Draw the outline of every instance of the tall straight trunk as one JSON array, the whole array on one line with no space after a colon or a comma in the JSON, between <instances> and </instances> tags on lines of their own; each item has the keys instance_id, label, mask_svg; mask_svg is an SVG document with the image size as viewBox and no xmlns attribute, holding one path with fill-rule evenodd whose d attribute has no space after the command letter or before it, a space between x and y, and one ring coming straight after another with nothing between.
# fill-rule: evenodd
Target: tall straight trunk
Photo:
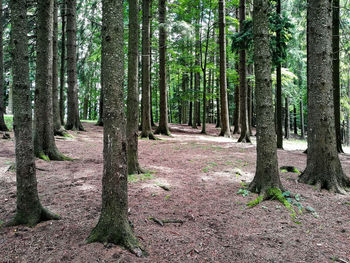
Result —
<instances>
[{"instance_id":1,"label":"tall straight trunk","mask_svg":"<svg viewBox=\"0 0 350 263\"><path fill-rule=\"evenodd\" d=\"M337 150L334 114L332 75L332 34L332 1L324 0L309 0L307 9L308 41L307 68L308 94L308 137L307 164L306 168L299 178L301 182L315 185L319 188L324 188L335 192L344 193L346 188L350 187L350 178L346 177L342 169Z\"/></svg>"},{"instance_id":2,"label":"tall straight trunk","mask_svg":"<svg viewBox=\"0 0 350 263\"><path fill-rule=\"evenodd\" d=\"M66 26L66 11L65 13L66 6L66 1L62 0L61 5L60 14L61 12L61 52L60 79L60 90L59 109L61 125L64 125L65 107L64 109L65 99L64 93L65 81L65 69L66 49L66 38L65 34Z\"/></svg>"},{"instance_id":3,"label":"tall straight trunk","mask_svg":"<svg viewBox=\"0 0 350 263\"><path fill-rule=\"evenodd\" d=\"M152 39L153 33L152 22L153 14L152 9L152 5L153 1L151 0L150 3L150 14L149 18L150 22L150 41L150 72L149 70L150 78L150 97L149 95L150 103L150 110L151 126L154 127L155 127L155 125L153 115L153 94L152 75Z\"/></svg>"},{"instance_id":4,"label":"tall straight trunk","mask_svg":"<svg viewBox=\"0 0 350 263\"><path fill-rule=\"evenodd\" d=\"M238 142L248 143L251 142L250 140L248 117L247 93L247 84L246 75L247 71L246 64L246 49L242 49L239 51L240 59L239 75L240 79L240 119L241 133ZM240 31L244 30L243 29L243 24L245 20L246 14L245 0L240 0L239 12L240 22Z\"/></svg>"},{"instance_id":5,"label":"tall straight trunk","mask_svg":"<svg viewBox=\"0 0 350 263\"><path fill-rule=\"evenodd\" d=\"M220 91L219 78L217 78L216 81L217 82L216 89L216 102L217 110L216 108L217 113L216 128L222 127L221 126L221 121L220 104Z\"/></svg>"},{"instance_id":6,"label":"tall straight trunk","mask_svg":"<svg viewBox=\"0 0 350 263\"><path fill-rule=\"evenodd\" d=\"M298 135L297 122L297 116L296 107L294 103L293 108L293 122L294 134L297 135Z\"/></svg>"},{"instance_id":7,"label":"tall straight trunk","mask_svg":"<svg viewBox=\"0 0 350 263\"><path fill-rule=\"evenodd\" d=\"M282 125L283 127L282 120L282 83L281 64L280 59L278 59L276 67L276 114L277 142L277 148L282 149L283 149L283 136ZM278 56L280 56L281 48L281 42L280 44L281 36L281 31L279 28L276 32L276 41ZM278 16L282 15L281 14L281 0L277 0L276 7L276 11Z\"/></svg>"},{"instance_id":8,"label":"tall straight trunk","mask_svg":"<svg viewBox=\"0 0 350 263\"><path fill-rule=\"evenodd\" d=\"M4 118L5 109L4 98L4 88L3 69L3 10L2 1L0 1L0 131L8 131L8 129L5 123Z\"/></svg>"},{"instance_id":9,"label":"tall straight trunk","mask_svg":"<svg viewBox=\"0 0 350 263\"><path fill-rule=\"evenodd\" d=\"M194 107L194 115L193 128L197 128L197 126L200 126L200 105L198 96L200 89L200 73L195 71L194 76L194 92L195 96ZM199 23L199 19L195 28L195 67L200 67L200 29L198 25Z\"/></svg>"},{"instance_id":10,"label":"tall straight trunk","mask_svg":"<svg viewBox=\"0 0 350 263\"><path fill-rule=\"evenodd\" d=\"M53 73L53 0L43 0L38 6L37 25L38 29L37 38L36 76L35 79L36 85L35 89L34 122L34 150L35 156L44 159L59 160L63 160L67 159L58 150L56 146L54 136L53 113L52 87Z\"/></svg>"},{"instance_id":11,"label":"tall straight trunk","mask_svg":"<svg viewBox=\"0 0 350 263\"><path fill-rule=\"evenodd\" d=\"M167 37L166 26L166 0L159 0L159 78L160 100L160 116L159 125L155 133L159 134L170 135L168 124L168 112L167 91L167 87L166 56L166 41Z\"/></svg>"},{"instance_id":12,"label":"tall straight trunk","mask_svg":"<svg viewBox=\"0 0 350 263\"><path fill-rule=\"evenodd\" d=\"M181 114L182 124L188 123L187 122L187 105L188 103L186 99L182 99L181 102ZM183 73L182 80L182 94L186 94L187 90L188 80L188 75L185 73Z\"/></svg>"},{"instance_id":13,"label":"tall straight trunk","mask_svg":"<svg viewBox=\"0 0 350 263\"><path fill-rule=\"evenodd\" d=\"M334 104L335 122L336 136L337 150L339 153L343 153L341 138L342 138L341 134L340 105L340 45L339 47L340 35L339 25L340 23L339 19L340 13L340 9L339 4L340 0L333 0L332 34L333 61L333 88Z\"/></svg>"},{"instance_id":14,"label":"tall straight trunk","mask_svg":"<svg viewBox=\"0 0 350 263\"><path fill-rule=\"evenodd\" d=\"M253 96L252 98L253 92L253 86L252 81L248 81L247 85L248 89L247 96L248 114L248 122L249 134L252 134L252 128L253 104ZM248 66L248 74L251 75L253 74L253 66L252 64Z\"/></svg>"},{"instance_id":15,"label":"tall straight trunk","mask_svg":"<svg viewBox=\"0 0 350 263\"><path fill-rule=\"evenodd\" d=\"M138 17L139 7L138 0L129 0L129 19L128 60L128 83L127 106L127 126L126 126L128 146L127 150L128 168L128 174L135 174L143 172L139 165L138 158L138 118L139 120L138 111L139 102L138 85L138 50L139 28L139 21Z\"/></svg>"},{"instance_id":16,"label":"tall straight trunk","mask_svg":"<svg viewBox=\"0 0 350 263\"><path fill-rule=\"evenodd\" d=\"M234 127L233 134L240 134L240 87L239 85L235 85L234 101L235 105L234 114L233 121L234 119ZM239 72L239 67L237 61L236 64L236 71Z\"/></svg>"},{"instance_id":17,"label":"tall straight trunk","mask_svg":"<svg viewBox=\"0 0 350 263\"><path fill-rule=\"evenodd\" d=\"M231 137L230 127L229 120L228 100L227 91L227 74L226 65L227 67L226 60L226 35L225 33L226 27L225 0L219 0L219 36L220 58L220 102L221 108L221 129L220 136Z\"/></svg>"},{"instance_id":18,"label":"tall straight trunk","mask_svg":"<svg viewBox=\"0 0 350 263\"><path fill-rule=\"evenodd\" d=\"M290 130L289 126L290 120L289 103L289 99L287 96L285 99L285 126L284 124L285 130L285 139L289 139L290 137Z\"/></svg>"},{"instance_id":19,"label":"tall straight trunk","mask_svg":"<svg viewBox=\"0 0 350 263\"><path fill-rule=\"evenodd\" d=\"M58 0L54 0L53 21L53 37L52 41L53 49L53 56L52 63L53 61L52 70L52 102L53 118L53 122L54 134L57 135L63 135L63 130L61 127L61 121L59 105L58 81L58 4Z\"/></svg>"},{"instance_id":20,"label":"tall straight trunk","mask_svg":"<svg viewBox=\"0 0 350 263\"><path fill-rule=\"evenodd\" d=\"M28 47L27 30L27 5L26 1L22 1L10 0L11 18L11 38L13 50L12 51L13 90L14 114L14 126L15 142L16 164L16 178L17 192L16 213L14 219L7 224L10 225L19 225L23 224L33 226L44 220L59 219L58 215L53 215L41 205L38 194L37 188L36 171L32 138L32 115L29 79ZM39 16L41 10L39 4ZM47 4L44 1L40 4Z\"/></svg>"},{"instance_id":21,"label":"tall straight trunk","mask_svg":"<svg viewBox=\"0 0 350 263\"><path fill-rule=\"evenodd\" d=\"M192 126L193 124L193 99L190 100L189 109L189 117L188 126ZM190 91L192 95L193 93L193 72L191 69L190 76Z\"/></svg>"},{"instance_id":22,"label":"tall straight trunk","mask_svg":"<svg viewBox=\"0 0 350 263\"><path fill-rule=\"evenodd\" d=\"M104 94L104 90L103 75L101 71L100 80L100 88L99 105L99 111L98 120L96 124L98 126L103 126L103 116ZM101 68L103 67L103 63L101 60Z\"/></svg>"},{"instance_id":23,"label":"tall straight trunk","mask_svg":"<svg viewBox=\"0 0 350 263\"><path fill-rule=\"evenodd\" d=\"M102 56L103 66L102 71L105 85L104 94L104 135L103 140L104 144L103 155L104 163L102 183L102 207L99 221L88 237L87 242L114 243L125 247L137 255L142 256L142 251L139 243L133 232L128 220L128 184L126 127L124 109L123 79L124 75L123 24L123 0L102 0L102 6L103 17L102 20Z\"/></svg>"},{"instance_id":24,"label":"tall straight trunk","mask_svg":"<svg viewBox=\"0 0 350 263\"><path fill-rule=\"evenodd\" d=\"M279 171L277 157L277 152L276 133L274 123L273 101L272 97L273 93L271 83L271 61L268 19L269 0L254 0L253 26L254 40L254 54L255 68L256 90L257 131L257 159L255 176L249 187L251 191L263 194L269 198L269 188L283 188L279 177Z\"/></svg>"},{"instance_id":25,"label":"tall straight trunk","mask_svg":"<svg viewBox=\"0 0 350 263\"><path fill-rule=\"evenodd\" d=\"M304 139L305 137L305 132L304 119L303 106L303 102L301 98L300 101L300 124L301 134L301 138Z\"/></svg>"},{"instance_id":26,"label":"tall straight trunk","mask_svg":"<svg viewBox=\"0 0 350 263\"><path fill-rule=\"evenodd\" d=\"M76 22L77 18L76 9L76 0L67 0L67 35L67 65L68 87L67 98L68 96L67 105L67 121L65 127L68 130L84 130L79 117L78 93L77 72L77 54L76 37L77 27Z\"/></svg>"},{"instance_id":27,"label":"tall straight trunk","mask_svg":"<svg viewBox=\"0 0 350 263\"><path fill-rule=\"evenodd\" d=\"M151 87L150 78L150 55L150 18L149 20L150 14L150 6L151 0L143 0L142 3L142 64L142 128L141 137L146 138L155 139L152 129L151 122L151 116L150 91Z\"/></svg>"},{"instance_id":28,"label":"tall straight trunk","mask_svg":"<svg viewBox=\"0 0 350 263\"><path fill-rule=\"evenodd\" d=\"M202 134L206 134L206 123L207 109L206 105L207 107L206 89L207 89L206 86L207 81L206 72L206 66L203 70L202 68L203 78L203 88L202 105L202 128L201 132Z\"/></svg>"}]
</instances>

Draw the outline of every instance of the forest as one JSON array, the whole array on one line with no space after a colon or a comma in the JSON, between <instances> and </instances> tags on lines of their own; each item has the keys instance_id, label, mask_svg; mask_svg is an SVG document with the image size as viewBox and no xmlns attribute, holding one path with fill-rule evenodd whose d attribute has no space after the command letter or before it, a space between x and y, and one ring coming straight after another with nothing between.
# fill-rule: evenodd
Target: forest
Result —
<instances>
[{"instance_id":1,"label":"forest","mask_svg":"<svg viewBox=\"0 0 350 263\"><path fill-rule=\"evenodd\" d=\"M350 4L347 0L103 0L0 0L0 262L248 262L331 262L350 263Z\"/></svg>"}]
</instances>

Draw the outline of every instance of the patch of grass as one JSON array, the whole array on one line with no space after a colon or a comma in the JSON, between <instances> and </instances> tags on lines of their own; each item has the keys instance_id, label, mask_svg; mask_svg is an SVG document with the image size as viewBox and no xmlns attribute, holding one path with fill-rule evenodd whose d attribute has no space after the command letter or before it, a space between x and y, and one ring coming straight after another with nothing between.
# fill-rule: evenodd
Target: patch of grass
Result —
<instances>
[{"instance_id":1,"label":"patch of grass","mask_svg":"<svg viewBox=\"0 0 350 263\"><path fill-rule=\"evenodd\" d=\"M251 208L256 206L261 203L264 199L264 196L263 195L259 195L256 199L252 200L247 203L247 206Z\"/></svg>"},{"instance_id":2,"label":"patch of grass","mask_svg":"<svg viewBox=\"0 0 350 263\"><path fill-rule=\"evenodd\" d=\"M81 122L90 123L97 123L98 120L81 120Z\"/></svg>"},{"instance_id":3,"label":"patch of grass","mask_svg":"<svg viewBox=\"0 0 350 263\"><path fill-rule=\"evenodd\" d=\"M218 164L214 162L209 162L208 164L213 167L219 166L218 165Z\"/></svg>"},{"instance_id":4,"label":"patch of grass","mask_svg":"<svg viewBox=\"0 0 350 263\"><path fill-rule=\"evenodd\" d=\"M167 195L163 198L166 200L168 200L171 196L172 195Z\"/></svg>"},{"instance_id":5,"label":"patch of grass","mask_svg":"<svg viewBox=\"0 0 350 263\"><path fill-rule=\"evenodd\" d=\"M209 167L206 167L201 170L205 173L208 173L209 171Z\"/></svg>"},{"instance_id":6,"label":"patch of grass","mask_svg":"<svg viewBox=\"0 0 350 263\"><path fill-rule=\"evenodd\" d=\"M13 115L4 115L4 116L5 123L7 127L11 132L13 129Z\"/></svg>"},{"instance_id":7,"label":"patch of grass","mask_svg":"<svg viewBox=\"0 0 350 263\"><path fill-rule=\"evenodd\" d=\"M128 180L130 183L134 183L140 181L150 180L154 178L154 176L150 173L146 173L144 174L134 174L128 175Z\"/></svg>"}]
</instances>

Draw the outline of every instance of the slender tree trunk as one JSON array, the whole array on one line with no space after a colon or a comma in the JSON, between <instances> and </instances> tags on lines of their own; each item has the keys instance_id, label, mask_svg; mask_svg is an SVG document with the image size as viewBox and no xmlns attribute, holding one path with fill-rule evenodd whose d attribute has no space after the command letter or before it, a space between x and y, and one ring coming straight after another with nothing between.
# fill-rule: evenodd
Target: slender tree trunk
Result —
<instances>
[{"instance_id":1,"label":"slender tree trunk","mask_svg":"<svg viewBox=\"0 0 350 263\"><path fill-rule=\"evenodd\" d=\"M188 126L192 126L193 124L193 99L190 100L189 111L189 117ZM192 95L193 93L193 72L191 69L190 76L190 91Z\"/></svg>"},{"instance_id":2,"label":"slender tree trunk","mask_svg":"<svg viewBox=\"0 0 350 263\"><path fill-rule=\"evenodd\" d=\"M203 70L202 68L203 78L203 89L202 106L202 128L201 132L202 134L206 134L206 121L207 111L206 104L207 106L206 91L206 85L207 81L206 76L206 67L205 65Z\"/></svg>"},{"instance_id":3,"label":"slender tree trunk","mask_svg":"<svg viewBox=\"0 0 350 263\"><path fill-rule=\"evenodd\" d=\"M150 57L151 59L150 50L150 18L149 20L150 14L150 0L142 0L142 9L143 13L142 20L142 128L141 137L144 138L155 139L152 129L151 122L151 116L150 91L151 87L150 78L151 75L150 70Z\"/></svg>"},{"instance_id":4,"label":"slender tree trunk","mask_svg":"<svg viewBox=\"0 0 350 263\"><path fill-rule=\"evenodd\" d=\"M246 65L246 51L245 49L241 49L239 53L240 53L240 69L239 67L240 75L240 120L241 132L240 137L237 142L250 143L250 138L248 123L248 118L247 95L247 85L246 74L247 70ZM245 20L245 15L246 11L245 4L245 0L240 0L239 14L240 18L240 31L244 30L243 29L243 24Z\"/></svg>"},{"instance_id":5,"label":"slender tree trunk","mask_svg":"<svg viewBox=\"0 0 350 263\"><path fill-rule=\"evenodd\" d=\"M195 71L194 76L194 92L195 96L194 107L194 119L192 128L198 129L197 128L197 126L200 126L200 105L198 95L199 95L200 87L200 73ZM198 25L199 23L199 19L196 26L195 27L195 36L196 40L195 45L195 67L200 67L200 29Z\"/></svg>"},{"instance_id":6,"label":"slender tree trunk","mask_svg":"<svg viewBox=\"0 0 350 263\"><path fill-rule=\"evenodd\" d=\"M282 120L282 83L281 64L280 60L279 58L276 67L276 118L277 126L276 124L277 130L277 148L279 149L283 149L283 136L282 125L283 127ZM281 43L280 45L281 37L281 30L278 29L276 32L276 39L278 56L280 56L281 48ZM277 0L276 9L277 15L280 16L281 14L281 1Z\"/></svg>"},{"instance_id":7,"label":"slender tree trunk","mask_svg":"<svg viewBox=\"0 0 350 263\"><path fill-rule=\"evenodd\" d=\"M271 61L268 19L269 0L254 0L253 27L255 49L254 50L256 89L257 132L257 160L255 177L249 186L249 189L254 192L261 193L269 198L269 188L276 188L283 189L282 185L280 181L277 157L277 150L276 133L274 123L274 117L272 93L271 80Z\"/></svg>"},{"instance_id":8,"label":"slender tree trunk","mask_svg":"<svg viewBox=\"0 0 350 263\"><path fill-rule=\"evenodd\" d=\"M234 102L235 100L234 118L234 129L233 134L240 134L240 92L240 87L239 85L235 85ZM238 64L237 62L236 71L239 72L239 69Z\"/></svg>"},{"instance_id":9,"label":"slender tree trunk","mask_svg":"<svg viewBox=\"0 0 350 263\"><path fill-rule=\"evenodd\" d=\"M151 127L155 127L156 126L154 122L153 113L153 94L152 75L152 38L153 34L152 21L153 16L152 5L153 1L151 0L150 1L150 17L149 15L150 33L149 39L150 45L150 68L149 72L150 76L150 96L149 94L150 102L150 113L151 123Z\"/></svg>"},{"instance_id":10,"label":"slender tree trunk","mask_svg":"<svg viewBox=\"0 0 350 263\"><path fill-rule=\"evenodd\" d=\"M219 36L220 58L220 85L221 119L221 129L220 136L228 137L230 138L231 136L229 118L228 101L227 90L226 61L226 36L225 32L226 22L225 15L226 17L225 10L225 0L219 0Z\"/></svg>"},{"instance_id":11,"label":"slender tree trunk","mask_svg":"<svg viewBox=\"0 0 350 263\"><path fill-rule=\"evenodd\" d=\"M27 3L23 1L10 0L11 20L12 61L13 83L13 101L15 105L14 110L14 123L15 143L16 165L17 204L15 218L7 225L18 225L23 224L33 226L44 220L59 219L58 215L52 215L49 211L42 207L38 196L34 152L32 140L32 114L30 94L29 77L27 28ZM39 9L38 16L42 10L41 10L39 4ZM47 4L44 1L40 4Z\"/></svg>"},{"instance_id":12,"label":"slender tree trunk","mask_svg":"<svg viewBox=\"0 0 350 263\"><path fill-rule=\"evenodd\" d=\"M308 23L308 48L307 61L308 73L307 77L308 83L308 136L307 165L305 170L298 179L302 182L315 185L319 188L324 188L335 192L344 193L346 188L350 187L350 179L346 177L342 169L337 150L334 114L332 79L332 46L332 1L324 0L309 0L307 12Z\"/></svg>"},{"instance_id":13,"label":"slender tree trunk","mask_svg":"<svg viewBox=\"0 0 350 263\"><path fill-rule=\"evenodd\" d=\"M67 117L67 121L65 127L68 130L84 130L79 117L78 93L77 72L77 63L76 61L77 57L76 34L76 21L77 17L76 12L76 0L67 0L67 64L68 86Z\"/></svg>"},{"instance_id":14,"label":"slender tree trunk","mask_svg":"<svg viewBox=\"0 0 350 263\"><path fill-rule=\"evenodd\" d=\"M296 107L294 103L293 108L293 122L294 134L297 135L298 135L297 124L297 116Z\"/></svg>"},{"instance_id":15,"label":"slender tree trunk","mask_svg":"<svg viewBox=\"0 0 350 263\"><path fill-rule=\"evenodd\" d=\"M53 0L43 0L38 6L37 24L38 28L37 39L36 78L34 114L34 150L35 156L43 159L58 160L63 160L67 159L58 150L55 143L54 134L52 88L53 76L52 72L53 66Z\"/></svg>"},{"instance_id":16,"label":"slender tree trunk","mask_svg":"<svg viewBox=\"0 0 350 263\"><path fill-rule=\"evenodd\" d=\"M332 28L333 32L332 33L333 63L333 88L335 120L337 150L339 153L343 153L341 138L341 128L340 122L341 124L340 115L340 58L339 60L340 54L340 48L339 43L340 39L339 22L340 11L339 4L340 0L333 0L333 7Z\"/></svg>"},{"instance_id":17,"label":"slender tree trunk","mask_svg":"<svg viewBox=\"0 0 350 263\"><path fill-rule=\"evenodd\" d=\"M156 131L157 135L158 134L170 135L168 124L168 112L167 91L167 87L166 56L166 41L167 37L166 26L166 0L159 0L159 78L160 100L160 116L159 125Z\"/></svg>"},{"instance_id":18,"label":"slender tree trunk","mask_svg":"<svg viewBox=\"0 0 350 263\"><path fill-rule=\"evenodd\" d=\"M303 106L303 102L301 98L300 101L300 124L301 134L301 138L303 139L305 138L305 134L304 119Z\"/></svg>"},{"instance_id":19,"label":"slender tree trunk","mask_svg":"<svg viewBox=\"0 0 350 263\"><path fill-rule=\"evenodd\" d=\"M285 128L285 139L289 139L290 137L290 130L289 126L290 120L289 103L289 99L287 96L285 99L285 126L284 124Z\"/></svg>"},{"instance_id":20,"label":"slender tree trunk","mask_svg":"<svg viewBox=\"0 0 350 263\"><path fill-rule=\"evenodd\" d=\"M62 0L60 12L61 12L61 22L62 20L61 28L62 26L61 33L61 55L60 76L60 93L59 108L61 125L65 124L64 123L65 110L64 105L65 99L64 95L65 79L65 71L66 45L66 39L65 35L66 25L66 11L65 13L66 5L66 1Z\"/></svg>"},{"instance_id":21,"label":"slender tree trunk","mask_svg":"<svg viewBox=\"0 0 350 263\"><path fill-rule=\"evenodd\" d=\"M128 220L128 191L127 152L126 129L124 109L123 78L124 72L123 27L123 0L102 0L102 7L103 16L102 21L103 25L102 36L103 54L102 52L103 68L102 68L105 85L104 132L104 147L103 151L104 165L102 183L102 208L99 220L97 224L88 237L87 242L91 242L112 243L124 246L136 255L141 256L142 252L140 245L137 239L134 235Z\"/></svg>"},{"instance_id":22,"label":"slender tree trunk","mask_svg":"<svg viewBox=\"0 0 350 263\"><path fill-rule=\"evenodd\" d=\"M3 69L3 10L2 1L0 1L0 131L8 131L8 129L5 123L4 118L5 109L4 98L4 88Z\"/></svg>"},{"instance_id":23,"label":"slender tree trunk","mask_svg":"<svg viewBox=\"0 0 350 263\"><path fill-rule=\"evenodd\" d=\"M216 99L217 113L216 128L219 128L221 125L221 121L220 104L220 89L219 80L217 77L216 93L217 97Z\"/></svg>"}]
</instances>

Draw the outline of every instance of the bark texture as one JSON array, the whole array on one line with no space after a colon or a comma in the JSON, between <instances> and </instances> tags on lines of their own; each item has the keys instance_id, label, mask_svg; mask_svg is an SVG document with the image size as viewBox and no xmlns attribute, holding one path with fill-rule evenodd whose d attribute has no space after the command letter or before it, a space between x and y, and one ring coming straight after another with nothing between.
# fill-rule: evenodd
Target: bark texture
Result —
<instances>
[{"instance_id":1,"label":"bark texture","mask_svg":"<svg viewBox=\"0 0 350 263\"><path fill-rule=\"evenodd\" d=\"M76 60L77 58L76 35L76 27L77 29L76 20L77 19L76 12L76 0L67 0L67 49L67 74L68 78L67 80L68 84L67 101L67 121L65 127L68 130L84 130L79 117L78 93L77 72L77 64Z\"/></svg>"},{"instance_id":2,"label":"bark texture","mask_svg":"<svg viewBox=\"0 0 350 263\"><path fill-rule=\"evenodd\" d=\"M128 146L127 150L128 164L128 174L135 174L142 173L138 160L138 130L139 112L138 107L139 103L138 84L138 46L139 32L138 9L139 7L138 0L129 0L129 23L128 64L128 85L127 108L127 138Z\"/></svg>"},{"instance_id":3,"label":"bark texture","mask_svg":"<svg viewBox=\"0 0 350 263\"><path fill-rule=\"evenodd\" d=\"M103 151L104 163L102 183L102 208L99 220L97 224L86 241L90 242L114 243L125 247L134 253L141 256L142 252L140 245L137 239L134 235L128 220L128 189L126 127L124 110L123 78L124 73L123 26L123 0L102 0L102 7L103 16L102 21L103 25L102 36L103 53L102 51L104 86L104 147Z\"/></svg>"},{"instance_id":4,"label":"bark texture","mask_svg":"<svg viewBox=\"0 0 350 263\"><path fill-rule=\"evenodd\" d=\"M42 0L38 6L37 23L37 39L36 78L34 114L34 150L35 156L43 159L58 160L64 160L66 159L58 150L56 146L54 137L53 114L52 91L52 77L53 55L53 48L52 44L53 36L53 0Z\"/></svg>"},{"instance_id":5,"label":"bark texture","mask_svg":"<svg viewBox=\"0 0 350 263\"><path fill-rule=\"evenodd\" d=\"M64 94L65 80L65 70L66 48L66 36L65 32L66 22L66 11L65 13L66 5L66 1L62 0L61 5L60 13L61 15L61 53L60 64L61 62L60 69L60 93L59 108L61 125L64 125L65 108L64 107L65 98Z\"/></svg>"},{"instance_id":6,"label":"bark texture","mask_svg":"<svg viewBox=\"0 0 350 263\"><path fill-rule=\"evenodd\" d=\"M150 91L151 87L150 78L150 58L151 60L150 53L151 49L150 48L150 6L151 0L143 0L142 3L142 128L141 137L144 138L155 139L152 129L151 122L151 110L150 97L151 99Z\"/></svg>"},{"instance_id":7,"label":"bark texture","mask_svg":"<svg viewBox=\"0 0 350 263\"><path fill-rule=\"evenodd\" d=\"M336 144L332 81L332 40L332 1L324 0L309 0L308 9L308 51L307 60L308 74L307 78L308 82L308 138L307 161L307 166L304 172L300 175L299 181L310 184L336 192L343 193L346 188L350 186L350 180L343 172L338 155Z\"/></svg>"},{"instance_id":8,"label":"bark texture","mask_svg":"<svg viewBox=\"0 0 350 263\"><path fill-rule=\"evenodd\" d=\"M290 120L289 103L289 99L287 96L285 99L285 126L284 124L285 128L285 139L289 139L290 137L290 130L289 126Z\"/></svg>"},{"instance_id":9,"label":"bark texture","mask_svg":"<svg viewBox=\"0 0 350 263\"><path fill-rule=\"evenodd\" d=\"M281 62L278 60L276 67L276 112L277 142L277 148L282 149L283 149L283 136L282 125L283 127L282 120L282 81L281 66ZM278 56L279 54L280 56L281 47L280 42L281 30L278 29L276 32L277 52L279 52ZM281 13L281 1L277 0L276 7L276 11L279 16Z\"/></svg>"},{"instance_id":10,"label":"bark texture","mask_svg":"<svg viewBox=\"0 0 350 263\"><path fill-rule=\"evenodd\" d=\"M256 89L256 102L257 124L257 156L256 173L254 178L249 187L251 191L264 194L271 188L276 188L283 189L280 181L277 157L277 150L276 135L274 121L274 115L272 94L271 71L271 58L269 42L269 33L268 18L269 0L254 0L253 24L254 42L254 55L255 67Z\"/></svg>"},{"instance_id":11,"label":"bark texture","mask_svg":"<svg viewBox=\"0 0 350 263\"><path fill-rule=\"evenodd\" d=\"M225 32L226 24L225 0L219 0L219 37L220 59L220 88L221 122L221 129L220 136L231 137L230 127L229 120L228 99L227 94L227 88L226 65L226 36Z\"/></svg>"},{"instance_id":12,"label":"bark texture","mask_svg":"<svg viewBox=\"0 0 350 263\"><path fill-rule=\"evenodd\" d=\"M0 1L0 131L8 131L8 129L5 123L4 118L5 109L4 98L4 88L3 69L3 10L2 1Z\"/></svg>"},{"instance_id":13,"label":"bark texture","mask_svg":"<svg viewBox=\"0 0 350 263\"><path fill-rule=\"evenodd\" d=\"M166 41L167 37L166 26L166 0L159 0L159 78L160 100L160 114L159 125L155 133L159 134L170 135L168 124L168 114L167 91L167 86L166 62Z\"/></svg>"},{"instance_id":14,"label":"bark texture","mask_svg":"<svg viewBox=\"0 0 350 263\"><path fill-rule=\"evenodd\" d=\"M33 226L44 220L59 219L58 215L53 215L41 205L38 195L37 188L36 172L32 139L32 114L30 94L29 77L28 49L27 30L27 5L26 1L10 0L11 18L12 63L13 81L14 122L15 143L16 165L17 204L15 218L7 225L18 225L23 224Z\"/></svg>"}]
</instances>

